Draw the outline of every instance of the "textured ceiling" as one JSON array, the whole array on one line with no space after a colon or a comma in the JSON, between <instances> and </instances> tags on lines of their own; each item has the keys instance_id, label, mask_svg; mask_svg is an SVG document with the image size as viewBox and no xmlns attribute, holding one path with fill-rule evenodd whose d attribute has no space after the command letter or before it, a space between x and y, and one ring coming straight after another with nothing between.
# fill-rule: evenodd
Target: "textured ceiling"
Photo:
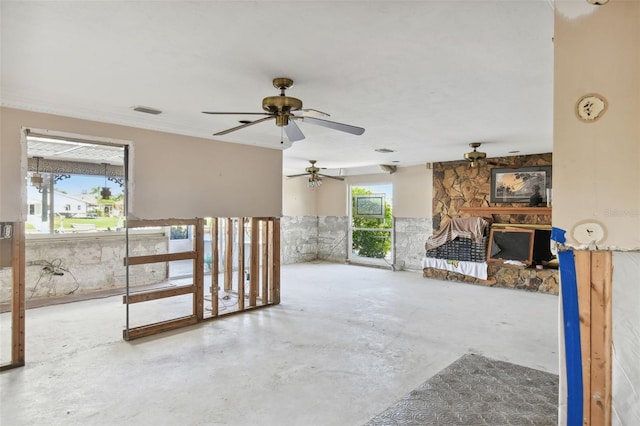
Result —
<instances>
[{"instance_id":1,"label":"textured ceiling","mask_svg":"<svg viewBox=\"0 0 640 426\"><path fill-rule=\"evenodd\" d=\"M429 162L461 159L470 142L480 141L488 157L508 155L511 150L526 154L552 151L553 10L548 0L477 1L254 1L115 1L1 1L1 103L6 106L284 150L284 174L300 172L315 158L320 166L348 174L380 169L376 165L396 161L399 167ZM261 111L261 98L278 94L270 80L283 75L296 81L287 94L301 99L306 107L331 113L329 119L366 128L360 137L304 123L299 124L307 139L290 144L272 121L214 138L213 133L238 125L238 120L255 118L259 116L210 116L200 111ZM164 113L155 117L131 110L136 104L160 109ZM396 151L387 155L373 151L382 147Z\"/></svg>"}]
</instances>

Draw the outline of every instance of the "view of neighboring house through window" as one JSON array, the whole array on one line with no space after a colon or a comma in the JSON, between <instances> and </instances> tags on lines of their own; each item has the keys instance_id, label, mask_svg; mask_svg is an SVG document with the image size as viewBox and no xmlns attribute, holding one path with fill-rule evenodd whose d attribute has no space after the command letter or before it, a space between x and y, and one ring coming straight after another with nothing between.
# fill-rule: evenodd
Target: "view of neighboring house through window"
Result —
<instances>
[{"instance_id":1,"label":"view of neighboring house through window","mask_svg":"<svg viewBox=\"0 0 640 426\"><path fill-rule=\"evenodd\" d=\"M26 178L27 216L25 231L30 234L43 233L57 234L87 232L105 232L123 229L125 216L124 203L125 196L123 167L125 154L123 146L63 139L44 136L27 134L27 150L28 172Z\"/></svg>"},{"instance_id":2,"label":"view of neighboring house through window","mask_svg":"<svg viewBox=\"0 0 640 426\"><path fill-rule=\"evenodd\" d=\"M109 231L123 228L124 206L124 196L123 189L116 183L110 183L111 195L108 199L103 199L100 194L104 183L104 177L85 175L71 175L58 181L49 174L43 174L45 184L41 189L28 185L27 194L29 207L26 228L26 233L67 233L83 231ZM50 225L53 218L53 227Z\"/></svg>"}]
</instances>

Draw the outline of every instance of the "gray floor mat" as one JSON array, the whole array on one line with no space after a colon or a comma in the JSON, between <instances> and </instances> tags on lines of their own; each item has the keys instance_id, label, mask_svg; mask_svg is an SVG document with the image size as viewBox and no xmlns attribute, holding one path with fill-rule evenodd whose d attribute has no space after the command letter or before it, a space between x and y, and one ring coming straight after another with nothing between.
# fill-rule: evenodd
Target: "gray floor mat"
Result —
<instances>
[{"instance_id":1,"label":"gray floor mat","mask_svg":"<svg viewBox=\"0 0 640 426\"><path fill-rule=\"evenodd\" d=\"M392 425L489 425L493 426L512 425L557 425L558 387L558 376L553 374L505 362L493 360L479 355L469 354L463 356L368 422L365 426Z\"/></svg>"}]
</instances>

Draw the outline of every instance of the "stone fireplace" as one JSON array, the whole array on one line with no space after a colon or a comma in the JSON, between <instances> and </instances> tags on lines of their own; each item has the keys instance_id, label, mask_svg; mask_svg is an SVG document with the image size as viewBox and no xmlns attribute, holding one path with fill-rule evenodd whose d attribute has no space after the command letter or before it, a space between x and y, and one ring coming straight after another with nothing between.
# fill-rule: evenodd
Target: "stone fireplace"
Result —
<instances>
[{"instance_id":1,"label":"stone fireplace","mask_svg":"<svg viewBox=\"0 0 640 426\"><path fill-rule=\"evenodd\" d=\"M492 166L482 163L476 168L470 168L467 162L433 163L433 220L434 232L454 217L477 216L487 218L495 228L513 227L536 230L536 245L550 244L548 241L541 241L540 234L548 235L551 228L551 207L530 207L526 204L490 203L490 183ZM449 271L431 268L425 268L422 273L425 277L474 283L485 285L524 289L554 294L558 294L558 270L544 266L536 268L534 264L528 267L508 265L501 262L488 261L488 280L483 280ZM496 162L514 167L551 166L552 161L552 153L532 155L495 158Z\"/></svg>"}]
</instances>

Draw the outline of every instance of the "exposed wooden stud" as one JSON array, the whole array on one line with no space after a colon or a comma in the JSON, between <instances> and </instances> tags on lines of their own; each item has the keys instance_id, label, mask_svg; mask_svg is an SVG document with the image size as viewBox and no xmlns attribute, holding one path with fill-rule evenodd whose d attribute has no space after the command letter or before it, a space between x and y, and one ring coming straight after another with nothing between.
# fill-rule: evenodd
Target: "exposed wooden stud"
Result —
<instances>
[{"instance_id":1,"label":"exposed wooden stud","mask_svg":"<svg viewBox=\"0 0 640 426\"><path fill-rule=\"evenodd\" d=\"M244 289L245 273L244 275L245 265L244 228L245 219L241 216L238 220L237 240L238 242L238 265L237 286L238 284L237 293L238 296L237 301L238 309L240 310L244 309L244 295L245 297Z\"/></svg>"},{"instance_id":2,"label":"exposed wooden stud","mask_svg":"<svg viewBox=\"0 0 640 426\"><path fill-rule=\"evenodd\" d=\"M12 363L16 366L21 366L25 365L25 302L26 284L25 273L26 269L25 256L25 224L22 222L14 222L13 226L14 238L13 248L14 258L14 267L13 272L14 276L13 285L15 289L12 297L15 301L12 300L13 317L17 321L17 325L12 332L13 336L12 353Z\"/></svg>"},{"instance_id":3,"label":"exposed wooden stud","mask_svg":"<svg viewBox=\"0 0 640 426\"><path fill-rule=\"evenodd\" d=\"M193 296L193 311L198 319L204 319L204 234L204 218L198 218L195 227L195 247L196 257L193 262L193 275L195 290Z\"/></svg>"},{"instance_id":4,"label":"exposed wooden stud","mask_svg":"<svg viewBox=\"0 0 640 426\"><path fill-rule=\"evenodd\" d=\"M267 240L268 250L268 259L267 263L268 269L268 279L269 283L268 296L268 303L273 303L274 285L274 272L273 263L274 241L273 237L274 221L270 219L267 223L268 227L268 236Z\"/></svg>"},{"instance_id":5,"label":"exposed wooden stud","mask_svg":"<svg viewBox=\"0 0 640 426\"><path fill-rule=\"evenodd\" d=\"M154 220L134 219L129 219L126 223L127 228L152 227L182 226L186 225L189 226L191 225L194 226L198 223L196 219L162 219Z\"/></svg>"},{"instance_id":6,"label":"exposed wooden stud","mask_svg":"<svg viewBox=\"0 0 640 426\"><path fill-rule=\"evenodd\" d=\"M258 290L259 268L259 232L258 219L254 218L251 218L251 230L250 239L251 243L250 258L249 298L249 306L256 306Z\"/></svg>"},{"instance_id":7,"label":"exposed wooden stud","mask_svg":"<svg viewBox=\"0 0 640 426\"><path fill-rule=\"evenodd\" d=\"M271 263L273 270L273 304L280 304L280 218L273 218L273 235L272 239L273 243L273 259Z\"/></svg>"},{"instance_id":8,"label":"exposed wooden stud","mask_svg":"<svg viewBox=\"0 0 640 426\"><path fill-rule=\"evenodd\" d=\"M612 320L611 311L612 256L610 251L596 251L591 253L591 375L591 425L611 426L611 385L612 381L611 376Z\"/></svg>"},{"instance_id":9,"label":"exposed wooden stud","mask_svg":"<svg viewBox=\"0 0 640 426\"><path fill-rule=\"evenodd\" d=\"M232 218L227 218L226 223L226 230L225 253L225 263L224 280L224 288L225 292L230 292L232 288L233 260L232 256L233 238L233 222Z\"/></svg>"},{"instance_id":10,"label":"exposed wooden stud","mask_svg":"<svg viewBox=\"0 0 640 426\"><path fill-rule=\"evenodd\" d=\"M132 256L128 258L124 257L123 262L124 266L126 266L128 261L129 266L136 265L165 262L172 261L183 260L196 259L196 251L186 251L188 252L168 253L158 254L138 256Z\"/></svg>"},{"instance_id":11,"label":"exposed wooden stud","mask_svg":"<svg viewBox=\"0 0 640 426\"><path fill-rule=\"evenodd\" d=\"M159 322L129 329L128 339L127 337L126 330L123 330L123 339L128 340L132 340L175 329L198 323L198 318L194 315Z\"/></svg>"},{"instance_id":12,"label":"exposed wooden stud","mask_svg":"<svg viewBox=\"0 0 640 426\"><path fill-rule=\"evenodd\" d=\"M11 299L11 360L4 364L0 365L0 371L25 366L25 287L26 283L25 278L25 224L22 222L13 222L8 224L11 226L11 238L6 238L0 241L0 252L3 248L10 252L0 256L0 257L11 265L12 282Z\"/></svg>"},{"instance_id":13,"label":"exposed wooden stud","mask_svg":"<svg viewBox=\"0 0 640 426\"><path fill-rule=\"evenodd\" d=\"M129 294L128 303L132 304L164 298L193 293L195 289L194 285L188 285L184 286L165 288L151 291ZM127 304L127 296L122 296L122 304Z\"/></svg>"},{"instance_id":14,"label":"exposed wooden stud","mask_svg":"<svg viewBox=\"0 0 640 426\"><path fill-rule=\"evenodd\" d=\"M211 273L211 302L212 316L217 316L219 309L218 292L219 284L219 268L218 263L219 261L218 244L219 235L218 218L213 217L211 225L211 252L212 256Z\"/></svg>"},{"instance_id":15,"label":"exposed wooden stud","mask_svg":"<svg viewBox=\"0 0 640 426\"><path fill-rule=\"evenodd\" d=\"M262 292L262 303L260 307L265 307L280 299L280 268L276 263L280 261L279 228L279 219L271 218L263 220L251 218L249 274L249 306L245 306L244 300L245 268L245 218L238 218L237 238L238 246L238 309L221 314L218 306L219 256L221 245L221 226L226 226L224 250L225 250L225 273L224 280L225 290L233 291L233 269L234 219L228 217L223 225L217 217L211 224L212 274L211 286L212 300L212 315L204 318L204 219L195 220L195 244L194 251L190 252L131 257L125 260L125 265L152 263L163 261L190 259L194 261L194 284L134 294L123 298L123 303L136 303L184 294L193 293L193 315L132 328L123 331L123 338L130 340L197 323L201 321L256 309L258 295ZM147 222L139 220L138 225L145 226ZM182 225L180 221L172 222L171 225Z\"/></svg>"},{"instance_id":16,"label":"exposed wooden stud","mask_svg":"<svg viewBox=\"0 0 640 426\"><path fill-rule=\"evenodd\" d=\"M581 349L583 381L583 424L586 426L590 425L591 393L591 255L589 251L574 251L579 309Z\"/></svg>"},{"instance_id":17,"label":"exposed wooden stud","mask_svg":"<svg viewBox=\"0 0 640 426\"><path fill-rule=\"evenodd\" d=\"M260 248L262 256L261 263L261 282L262 286L261 295L261 300L263 305L268 303L269 299L268 284L269 284L268 251L268 221L260 221L259 224L261 233L260 244Z\"/></svg>"}]
</instances>

